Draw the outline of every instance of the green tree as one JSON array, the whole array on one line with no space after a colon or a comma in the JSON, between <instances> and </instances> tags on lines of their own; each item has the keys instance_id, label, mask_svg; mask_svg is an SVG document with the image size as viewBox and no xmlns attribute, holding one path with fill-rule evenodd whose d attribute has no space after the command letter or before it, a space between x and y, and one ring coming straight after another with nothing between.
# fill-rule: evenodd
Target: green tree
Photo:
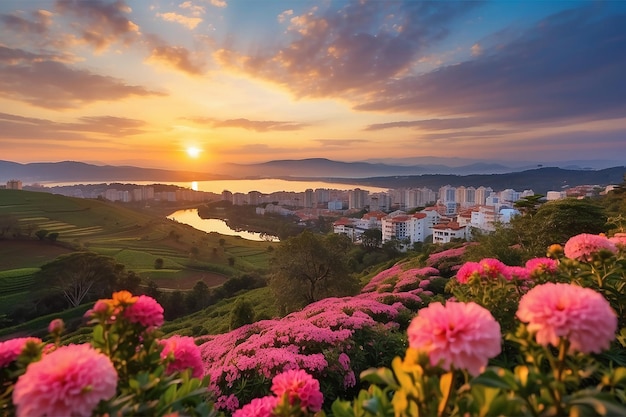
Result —
<instances>
[{"instance_id":1,"label":"green tree","mask_svg":"<svg viewBox=\"0 0 626 417\"><path fill-rule=\"evenodd\" d=\"M35 232L35 236L40 240L43 241L47 235L48 235L49 231L44 229L40 229Z\"/></svg>"},{"instance_id":2,"label":"green tree","mask_svg":"<svg viewBox=\"0 0 626 417\"><path fill-rule=\"evenodd\" d=\"M295 310L326 297L351 295L358 291L358 280L349 274L348 255L352 247L350 239L343 235L335 234L320 235L305 231L300 234L283 241L275 252L272 262L272 268L269 285L276 297L279 309L285 312Z\"/></svg>"},{"instance_id":3,"label":"green tree","mask_svg":"<svg viewBox=\"0 0 626 417\"><path fill-rule=\"evenodd\" d=\"M361 237L361 242L363 247L368 250L373 250L381 246L382 240L382 230L373 228L372 229L368 229L364 231Z\"/></svg>"},{"instance_id":4,"label":"green tree","mask_svg":"<svg viewBox=\"0 0 626 417\"><path fill-rule=\"evenodd\" d=\"M113 258L96 254L91 252L76 252L63 255L53 261L42 266L36 277L36 281L49 289L60 291L71 307L75 307L86 301L92 300L103 297L110 297L111 293L118 288L119 283L124 281L127 277L123 265L116 263Z\"/></svg>"},{"instance_id":5,"label":"green tree","mask_svg":"<svg viewBox=\"0 0 626 417\"><path fill-rule=\"evenodd\" d=\"M231 330L238 328L246 324L254 323L255 313L252 305L249 301L242 297L239 297L235 302L230 313L230 321L229 325Z\"/></svg>"},{"instance_id":6,"label":"green tree","mask_svg":"<svg viewBox=\"0 0 626 417\"><path fill-rule=\"evenodd\" d=\"M548 246L555 243L565 244L570 237L583 233L597 234L606 231L607 216L602 206L593 201L585 199L581 200L569 198L545 203L539 208L534 216L518 216L512 220L511 224L516 234L522 250L526 253L528 258L536 256L544 256Z\"/></svg>"},{"instance_id":7,"label":"green tree","mask_svg":"<svg viewBox=\"0 0 626 417\"><path fill-rule=\"evenodd\" d=\"M164 261L163 258L156 258L154 262L154 268L157 269L162 269L164 265Z\"/></svg>"}]
</instances>

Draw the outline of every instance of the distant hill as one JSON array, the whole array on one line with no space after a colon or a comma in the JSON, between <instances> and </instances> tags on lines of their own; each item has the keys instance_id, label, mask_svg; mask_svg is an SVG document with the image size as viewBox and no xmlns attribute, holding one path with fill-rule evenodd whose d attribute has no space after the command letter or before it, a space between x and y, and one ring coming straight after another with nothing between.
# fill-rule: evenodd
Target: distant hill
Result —
<instances>
[{"instance_id":1,"label":"distant hill","mask_svg":"<svg viewBox=\"0 0 626 417\"><path fill-rule=\"evenodd\" d=\"M499 190L510 188L517 190L531 189L542 194L550 190L558 190L570 186L589 184L606 185L621 183L626 168L622 166L596 170L586 169L567 169L555 167L547 167L528 169L512 169L500 164L479 162L461 166L431 165L394 166L381 163L355 162L341 162L320 158L297 160L280 160L250 165L227 163L211 167L221 174L143 168L128 166L100 166L77 162L39 163L22 164L0 160L0 185L11 179L19 179L25 184L37 182L83 182L88 183L124 181L153 181L169 183L207 180L277 178L288 180L325 180L331 182L359 184L385 188L426 187L434 189L444 185L459 186L484 186Z\"/></svg>"},{"instance_id":2,"label":"distant hill","mask_svg":"<svg viewBox=\"0 0 626 417\"><path fill-rule=\"evenodd\" d=\"M536 193L545 195L547 191L557 191L579 185L596 185L603 186L622 183L626 172L626 166L620 166L596 171L590 170L569 170L550 167L503 174L475 175L430 175L383 177L375 177L363 179L351 179L349 183L386 188L415 188L426 187L435 190L445 185L458 186L490 187L496 191L512 188L517 191L531 189ZM345 180L340 178L333 179L337 183Z\"/></svg>"},{"instance_id":3,"label":"distant hill","mask_svg":"<svg viewBox=\"0 0 626 417\"><path fill-rule=\"evenodd\" d=\"M51 163L34 163L22 164L6 161L0 161L0 184L12 179L18 179L25 183L41 182L45 181L54 182L72 182L76 181L93 182L103 182L132 180L139 181L158 181L181 182L201 180L233 179L229 176L198 172L178 171L144 168L129 166L101 166L71 161Z\"/></svg>"}]
</instances>

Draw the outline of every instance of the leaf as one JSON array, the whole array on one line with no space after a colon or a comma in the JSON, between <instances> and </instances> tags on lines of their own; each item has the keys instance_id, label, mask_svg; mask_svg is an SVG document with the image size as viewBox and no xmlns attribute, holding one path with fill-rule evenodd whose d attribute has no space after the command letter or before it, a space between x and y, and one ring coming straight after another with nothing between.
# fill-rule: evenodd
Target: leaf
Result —
<instances>
[{"instance_id":1,"label":"leaf","mask_svg":"<svg viewBox=\"0 0 626 417\"><path fill-rule=\"evenodd\" d=\"M397 388L398 385L393 373L390 369L386 368L371 368L364 371L360 374L360 378L362 381L366 381L376 385L388 386L393 389Z\"/></svg>"},{"instance_id":2,"label":"leaf","mask_svg":"<svg viewBox=\"0 0 626 417\"><path fill-rule=\"evenodd\" d=\"M353 410L350 402L336 399L331 406L333 416L338 417L356 417L358 416Z\"/></svg>"},{"instance_id":3,"label":"leaf","mask_svg":"<svg viewBox=\"0 0 626 417\"><path fill-rule=\"evenodd\" d=\"M104 337L104 329L102 325L98 324L93 329L93 343L95 347L101 347L103 346L105 342Z\"/></svg>"},{"instance_id":4,"label":"leaf","mask_svg":"<svg viewBox=\"0 0 626 417\"><path fill-rule=\"evenodd\" d=\"M626 407L613 401L609 398L606 399L598 397L590 397L577 398L569 402L570 405L584 405L590 407L597 413L602 416L626 416Z\"/></svg>"},{"instance_id":5,"label":"leaf","mask_svg":"<svg viewBox=\"0 0 626 417\"><path fill-rule=\"evenodd\" d=\"M452 390L452 385L454 378L453 372L448 372L441 376L439 383L440 388L442 395L442 397L439 402L438 409L438 414L439 416L443 415L451 394Z\"/></svg>"},{"instance_id":6,"label":"leaf","mask_svg":"<svg viewBox=\"0 0 626 417\"><path fill-rule=\"evenodd\" d=\"M510 371L500 370L503 371L501 376L493 370L489 369L480 375L476 377L470 382L472 386L476 385L480 385L488 387L506 389L515 389L517 385L514 380L510 374Z\"/></svg>"}]
</instances>

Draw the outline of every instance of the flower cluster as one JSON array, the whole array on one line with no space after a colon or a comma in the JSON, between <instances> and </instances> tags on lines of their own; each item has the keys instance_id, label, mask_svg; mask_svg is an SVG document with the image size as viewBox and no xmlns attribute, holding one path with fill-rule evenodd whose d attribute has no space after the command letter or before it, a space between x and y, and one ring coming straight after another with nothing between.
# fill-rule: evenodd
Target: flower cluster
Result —
<instances>
[{"instance_id":1,"label":"flower cluster","mask_svg":"<svg viewBox=\"0 0 626 417\"><path fill-rule=\"evenodd\" d=\"M46 344L39 338L19 338L0 343L0 381L4 394L0 395L0 410L19 416L45 416L138 415L161 415L180 412L193 416L210 415L212 410L205 394L208 381L197 379L204 373L199 349L191 338L176 336L160 341L158 328L163 322L163 309L153 298L146 296L134 296L126 291L114 292L112 298L100 300L84 315L93 329L91 343L62 345L59 338L65 327L61 319L50 321L48 328L53 343Z\"/></svg>"},{"instance_id":2,"label":"flower cluster","mask_svg":"<svg viewBox=\"0 0 626 417\"><path fill-rule=\"evenodd\" d=\"M274 376L272 382L271 390L274 395L270 395L260 398L254 399L248 404L233 413L233 417L263 417L286 416L290 417L315 413L321 410L324 398L320 390L320 386L319 381L303 370L290 370Z\"/></svg>"},{"instance_id":3,"label":"flower cluster","mask_svg":"<svg viewBox=\"0 0 626 417\"><path fill-rule=\"evenodd\" d=\"M234 387L252 380L262 385L275 376L288 370L301 369L327 381L332 377L336 384L328 384L336 394L356 385L356 379L351 360L355 355L360 358L366 346L356 344L363 337L387 337L389 328L399 326L395 321L401 312L408 311L402 302L393 297L388 304L371 297L380 297L380 293L369 293L352 297L328 298L312 304L281 319L265 320L243 326L228 333L206 337L200 347L205 367L206 374L210 376L210 390L216 398L216 408L232 411L252 399L243 391L236 396L232 394Z\"/></svg>"}]
</instances>

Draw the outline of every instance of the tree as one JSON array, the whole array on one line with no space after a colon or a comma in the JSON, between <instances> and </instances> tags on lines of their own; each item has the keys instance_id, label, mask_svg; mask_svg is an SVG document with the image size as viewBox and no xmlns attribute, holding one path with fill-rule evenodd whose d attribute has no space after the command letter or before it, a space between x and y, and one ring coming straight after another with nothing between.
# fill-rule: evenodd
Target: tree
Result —
<instances>
[{"instance_id":1,"label":"tree","mask_svg":"<svg viewBox=\"0 0 626 417\"><path fill-rule=\"evenodd\" d=\"M382 240L382 230L373 228L364 231L361 237L361 242L363 247L368 250L373 250L381 246Z\"/></svg>"},{"instance_id":2,"label":"tree","mask_svg":"<svg viewBox=\"0 0 626 417\"><path fill-rule=\"evenodd\" d=\"M252 304L243 297L239 297L235 302L232 309L230 313L230 330L233 330L242 326L248 324L254 323L255 313Z\"/></svg>"},{"instance_id":3,"label":"tree","mask_svg":"<svg viewBox=\"0 0 626 417\"><path fill-rule=\"evenodd\" d=\"M285 311L292 311L324 298L334 296L342 296L355 294L358 290L358 280L349 274L348 255L352 246L350 239L344 235L336 234L320 235L305 231L300 234L283 241L275 252L272 262L272 268L269 285L276 297L279 309Z\"/></svg>"},{"instance_id":4,"label":"tree","mask_svg":"<svg viewBox=\"0 0 626 417\"><path fill-rule=\"evenodd\" d=\"M537 213L540 206L544 203L542 200L545 196L538 194L534 194L536 195L528 196L524 197L514 203L514 207L520 211L524 215L528 215L532 216Z\"/></svg>"},{"instance_id":5,"label":"tree","mask_svg":"<svg viewBox=\"0 0 626 417\"><path fill-rule=\"evenodd\" d=\"M606 231L607 216L603 208L592 201L568 198L545 203L537 211L533 217L519 216L513 219L511 223L518 237L519 242L523 250L531 257L544 255L548 246L555 243L565 244L570 237L583 233L597 234Z\"/></svg>"},{"instance_id":6,"label":"tree","mask_svg":"<svg viewBox=\"0 0 626 417\"><path fill-rule=\"evenodd\" d=\"M47 235L48 235L49 231L44 229L40 229L35 232L35 236L40 240L43 241Z\"/></svg>"},{"instance_id":7,"label":"tree","mask_svg":"<svg viewBox=\"0 0 626 417\"><path fill-rule=\"evenodd\" d=\"M62 255L50 263L43 265L37 274L36 281L42 284L47 284L49 289L59 290L71 306L75 307L86 301L109 296L126 277L123 265L119 264L112 258L89 252L75 252L66 255Z\"/></svg>"},{"instance_id":8,"label":"tree","mask_svg":"<svg viewBox=\"0 0 626 417\"><path fill-rule=\"evenodd\" d=\"M154 268L157 269L162 269L164 265L164 260L161 258L156 258L154 262Z\"/></svg>"}]
</instances>

